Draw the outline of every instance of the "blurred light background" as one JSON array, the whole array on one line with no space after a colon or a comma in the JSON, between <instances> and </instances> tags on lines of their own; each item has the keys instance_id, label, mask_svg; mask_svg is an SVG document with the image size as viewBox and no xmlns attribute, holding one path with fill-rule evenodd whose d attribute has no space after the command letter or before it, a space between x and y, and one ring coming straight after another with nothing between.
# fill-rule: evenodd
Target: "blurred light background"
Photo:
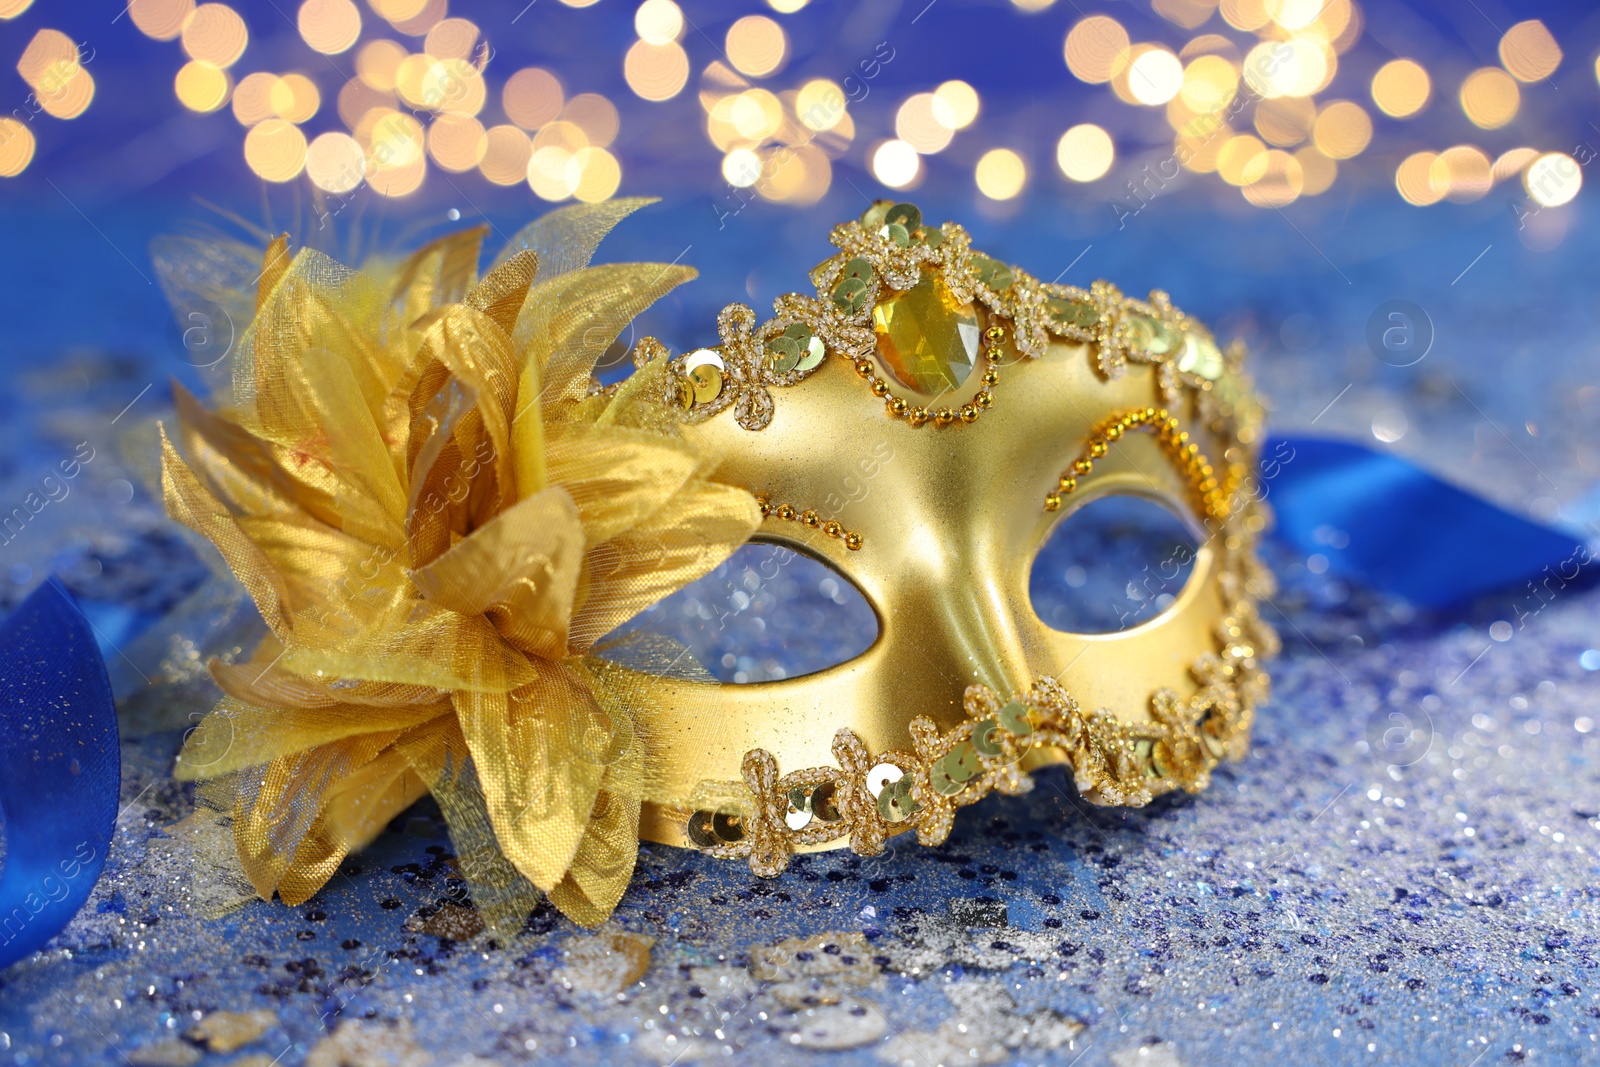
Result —
<instances>
[{"instance_id":1,"label":"blurred light background","mask_svg":"<svg viewBox=\"0 0 1600 1067\"><path fill-rule=\"evenodd\" d=\"M178 345L147 252L154 236L179 231L290 235L349 261L401 250L446 229L485 221L493 247L552 205L631 194L664 198L618 231L602 257L686 261L703 274L639 323L679 350L710 338L716 310L733 299L766 305L828 254L827 230L880 196L915 199L930 217L965 222L982 247L1047 279L1170 290L1179 306L1250 342L1279 425L1339 432L1408 452L1497 498L1549 519L1594 517L1600 446L1577 428L1597 418L1591 162L1600 134L1600 14L1590 2L1511 3L1506 0L879 0L846 4L784 0L597 0L134 0L124 8L47 0L0 0L0 358L9 369L58 365L65 353L115 353L134 387L172 375L203 385L207 375ZM1386 359L1368 340L1393 301L1404 300L1427 360ZM164 403L159 389L142 401L148 416Z\"/></svg>"}]
</instances>

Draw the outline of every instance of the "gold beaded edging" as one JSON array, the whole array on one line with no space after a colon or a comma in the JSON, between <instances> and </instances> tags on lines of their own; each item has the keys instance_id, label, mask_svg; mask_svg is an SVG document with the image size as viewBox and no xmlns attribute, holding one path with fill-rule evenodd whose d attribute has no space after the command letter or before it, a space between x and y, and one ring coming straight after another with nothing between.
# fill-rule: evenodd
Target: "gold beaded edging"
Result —
<instances>
[{"instance_id":1,"label":"gold beaded edging","mask_svg":"<svg viewBox=\"0 0 1600 1067\"><path fill-rule=\"evenodd\" d=\"M799 511L788 503L773 505L765 495L757 495L756 500L763 518L772 517L787 521L796 521L812 529L816 529L830 537L842 540L848 550L855 551L862 547L864 539L861 534L847 530L836 520L823 520L814 509Z\"/></svg>"},{"instance_id":2,"label":"gold beaded edging","mask_svg":"<svg viewBox=\"0 0 1600 1067\"><path fill-rule=\"evenodd\" d=\"M933 720L919 715L909 725L913 751L893 750L872 755L853 730L837 730L831 747L838 766L805 768L780 775L776 760L764 748L749 751L742 762L743 783L705 783L701 797L739 798L712 811L702 808L688 815L687 835L695 847L720 858L747 859L753 873L767 878L782 873L796 849L846 839L858 855L879 854L890 836L914 830L920 843L937 846L950 835L955 811L995 792L1014 796L1033 789L1032 777L1021 769L1024 757L1034 749L1053 748L1067 753L1078 790L1104 803L1139 806L1175 788L1198 793L1208 785L1211 771L1222 759L1243 756L1255 707L1268 699L1269 680L1261 664L1278 652L1278 635L1257 614L1257 597L1272 595L1272 576L1253 556L1254 535L1243 533L1220 540L1219 586L1232 609L1215 632L1217 651L1199 655L1190 667L1199 689L1186 700L1166 688L1151 695L1151 723L1127 724L1105 709L1087 711L1053 678L1045 677L1007 701L986 686L970 686L963 695L966 720L941 734ZM887 766L900 772L874 792L871 779ZM1232 514L1246 518L1261 505L1251 502Z\"/></svg>"},{"instance_id":3,"label":"gold beaded edging","mask_svg":"<svg viewBox=\"0 0 1600 1067\"><path fill-rule=\"evenodd\" d=\"M1188 484L1196 505L1204 515L1218 522L1226 519L1231 509L1233 497L1249 470L1242 464L1230 463L1224 481L1219 481L1212 463L1190 439L1189 433L1181 429L1180 421L1165 408L1146 407L1125 412L1106 421L1088 435L1084 448L1068 470L1060 476L1056 490L1046 495L1043 508L1051 512L1059 510L1064 497L1076 491L1079 479L1092 473L1095 461L1107 455L1111 446L1130 431L1146 431L1152 433L1169 457L1178 465Z\"/></svg>"},{"instance_id":4,"label":"gold beaded edging","mask_svg":"<svg viewBox=\"0 0 1600 1067\"><path fill-rule=\"evenodd\" d=\"M774 406L770 389L795 385L815 371L827 353L850 359L891 416L904 417L913 425L949 426L973 422L986 405L977 398L961 408L925 408L895 396L871 363L877 342L871 314L882 298L915 287L925 269L938 273L956 301L979 303L991 317L1008 321L1016 352L1031 359L1044 355L1053 337L1089 343L1095 368L1106 380L1120 377L1129 362L1156 364L1158 389L1166 406L1175 408L1185 392L1196 395L1205 418L1237 421L1252 404L1237 345L1224 354L1203 325L1174 307L1166 293L1153 290L1146 302L1127 297L1107 281L1094 281L1088 289L1046 282L971 248L970 236L958 224L924 225L915 206L878 201L860 219L836 226L829 241L841 251L811 271L816 296L787 293L774 300L774 316L758 325L755 313L745 304L728 304L718 316L719 347L696 350L674 359L664 395L668 404L686 408L691 422L709 418L731 406L741 427L758 431L770 423ZM713 356L719 365L693 381L683 369L686 359Z\"/></svg>"}]
</instances>

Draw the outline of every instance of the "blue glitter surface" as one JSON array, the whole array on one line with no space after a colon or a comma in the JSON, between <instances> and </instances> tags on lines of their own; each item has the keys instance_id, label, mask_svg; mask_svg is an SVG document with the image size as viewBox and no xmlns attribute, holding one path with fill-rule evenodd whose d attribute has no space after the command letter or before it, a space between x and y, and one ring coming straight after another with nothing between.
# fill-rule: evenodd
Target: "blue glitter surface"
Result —
<instances>
[{"instance_id":1,"label":"blue glitter surface","mask_svg":"<svg viewBox=\"0 0 1600 1067\"><path fill-rule=\"evenodd\" d=\"M1088 806L1059 769L1039 772L1033 792L965 808L938 849L900 838L875 859L838 852L799 857L779 880L671 847L642 846L635 879L607 927L586 933L544 905L504 941L473 931L440 816L427 800L406 813L303 907L249 900L171 765L184 732L213 701L192 642L245 644L253 631L152 497L154 419L169 414L168 375L202 390L219 378L181 357L143 248L212 214L191 195L259 217L235 144L195 119L173 177L122 187L93 144L166 135L135 113L139 86L170 83L171 47L131 39L126 59L108 46L95 61L102 97L80 123L101 140L49 149L0 204L0 309L8 387L0 396L0 498L6 511L82 441L96 452L70 487L0 548L0 608L58 572L99 628L124 707L122 807L106 875L77 919L43 952L0 974L0 1065L155 1064L506 1066L556 1058L576 1064L1070 1064L1119 1067L1281 1062L1384 1065L1596 1062L1600 1043L1600 594L1589 584L1528 586L1431 615L1327 578L1325 560L1267 551L1284 589L1262 612L1285 639L1246 759L1218 770L1208 791L1126 811ZM1510 184L1474 203L1416 209L1398 201L1389 170L1350 161L1351 183L1279 212L1248 207L1233 190L1177 186L1119 224L1100 193L1044 185L1008 204L974 200L969 172L930 179L915 196L927 215L968 224L977 246L1046 278L1169 289L1178 305L1247 344L1274 431L1336 434L1395 451L1509 508L1592 535L1600 510L1600 356L1592 251L1600 238L1592 196L1530 217ZM800 211L755 201L727 218L716 153L677 167L680 127L629 115L628 193L662 192L665 201L619 229L601 259L684 259L703 273L640 322L678 351L713 339L716 310L737 298L763 309L828 254L827 228L884 192L853 158L818 205ZM754 547L636 624L689 645L705 668L727 683L793 675L846 659L871 643L872 612L846 582L799 558L751 585L774 550ZM924 11L860 4L902 48L875 88L896 99L959 75L979 86L998 131L1047 158L1071 111L1105 101L1056 95L1062 35L1078 11L1051 10L1048 35L1017 32L1009 6L944 2ZM1129 582L1180 535L1146 520L1112 517L1057 539L1033 598L1053 625L1111 626L1130 603ZM507 235L543 208L477 185L369 208L362 240L391 249L480 218ZM1544 13L1567 47L1560 115L1526 104L1527 144L1592 142L1598 22L1585 4ZM1493 5L1455 20L1454 5L1365 4L1369 32L1401 55L1444 27L1471 64L1494 63L1495 24L1530 16ZM547 41L509 43L553 67L569 51L615 82L628 20L562 10ZM1397 367L1367 343L1376 310L1399 298L1415 304L1432 342L1425 359ZM717 38L743 6L682 6ZM303 206L270 204L298 220L297 239L320 240ZM1438 115L1435 149L1469 136ZM27 41L0 24L7 64ZM508 26L522 3L473 15Z\"/></svg>"}]
</instances>

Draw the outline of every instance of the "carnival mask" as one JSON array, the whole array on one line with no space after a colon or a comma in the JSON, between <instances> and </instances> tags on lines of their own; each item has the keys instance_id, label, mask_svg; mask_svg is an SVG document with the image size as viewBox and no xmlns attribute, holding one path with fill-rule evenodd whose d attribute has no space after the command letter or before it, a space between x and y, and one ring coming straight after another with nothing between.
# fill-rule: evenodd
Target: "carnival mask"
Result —
<instances>
[{"instance_id":1,"label":"carnival mask","mask_svg":"<svg viewBox=\"0 0 1600 1067\"><path fill-rule=\"evenodd\" d=\"M1265 518L1253 495L1253 447L1261 417L1236 353L1225 357L1203 328L1154 293L1148 303L1125 299L1103 282L1087 291L1044 283L973 250L960 227L925 225L915 206L882 202L832 235L840 253L813 271L818 297L785 296L759 327L748 307L732 305L719 318L721 345L675 359L670 398L688 408L692 436L720 460L713 476L757 495L765 519L756 537L825 560L859 588L879 618L879 638L855 659L796 679L720 686L662 677L638 678L638 729L667 796L710 798L705 809L646 803L641 837L751 858L762 874L783 866L789 852L850 844L869 854L894 832L914 828L926 844L944 839L951 809L993 790L1021 791L1030 768L1066 761L1088 799L1134 805L1173 788L1200 790L1217 759L1242 753L1253 707L1266 691L1258 663L1276 643L1253 609L1268 580L1250 553ZM1029 601L1029 568L1056 524L1092 500L1117 493L1147 497L1184 515L1200 543L1190 580L1160 617L1116 634L1066 634L1044 624ZM714 785L742 778L754 801L741 804L737 790Z\"/></svg>"}]
</instances>

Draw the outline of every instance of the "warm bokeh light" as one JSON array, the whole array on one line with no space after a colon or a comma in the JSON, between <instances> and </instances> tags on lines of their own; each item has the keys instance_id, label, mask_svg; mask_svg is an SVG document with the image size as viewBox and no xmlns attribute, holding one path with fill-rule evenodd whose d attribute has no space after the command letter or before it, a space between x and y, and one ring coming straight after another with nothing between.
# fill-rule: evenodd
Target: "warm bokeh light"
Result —
<instances>
[{"instance_id":1,"label":"warm bokeh light","mask_svg":"<svg viewBox=\"0 0 1600 1067\"><path fill-rule=\"evenodd\" d=\"M1491 161L1481 149L1471 145L1458 145L1444 150L1430 164L1429 182L1432 186L1444 188L1446 197L1454 202L1468 202L1476 200L1488 193L1493 183Z\"/></svg>"},{"instance_id":2,"label":"warm bokeh light","mask_svg":"<svg viewBox=\"0 0 1600 1067\"><path fill-rule=\"evenodd\" d=\"M381 195L392 198L401 197L416 191L421 185L426 175L426 159L419 154L413 161L397 167L371 170L367 176L367 184L374 191Z\"/></svg>"},{"instance_id":3,"label":"warm bokeh light","mask_svg":"<svg viewBox=\"0 0 1600 1067\"><path fill-rule=\"evenodd\" d=\"M229 67L241 57L248 44L249 36L245 22L232 8L220 3L209 3L198 6L184 24L181 35L183 48L191 58L208 62L220 68Z\"/></svg>"},{"instance_id":4,"label":"warm bokeh light","mask_svg":"<svg viewBox=\"0 0 1600 1067\"><path fill-rule=\"evenodd\" d=\"M311 142L306 151L305 169L312 183L327 193L340 194L352 191L364 180L366 165L364 153L355 139L341 132L328 132L320 135Z\"/></svg>"},{"instance_id":5,"label":"warm bokeh light","mask_svg":"<svg viewBox=\"0 0 1600 1067\"><path fill-rule=\"evenodd\" d=\"M1365 150L1371 140L1373 130L1371 119L1361 106L1352 101L1330 101L1317 116L1313 130L1313 141L1319 151L1331 160L1342 160L1352 158Z\"/></svg>"},{"instance_id":6,"label":"warm bokeh light","mask_svg":"<svg viewBox=\"0 0 1600 1067\"><path fill-rule=\"evenodd\" d=\"M1198 113L1211 113L1227 107L1236 95L1238 83L1238 70L1223 56L1208 54L1193 59L1184 69L1183 83L1178 98L1191 110Z\"/></svg>"},{"instance_id":7,"label":"warm bokeh light","mask_svg":"<svg viewBox=\"0 0 1600 1067\"><path fill-rule=\"evenodd\" d=\"M1078 21L1067 34L1064 44L1064 55L1066 64L1073 75L1085 82L1093 84L1104 84L1126 69L1129 63L1130 39L1120 22L1108 16L1094 15Z\"/></svg>"},{"instance_id":8,"label":"warm bokeh light","mask_svg":"<svg viewBox=\"0 0 1600 1067\"><path fill-rule=\"evenodd\" d=\"M1419 206L1426 206L1436 203L1444 197L1447 188L1435 183L1435 178L1441 175L1433 166L1438 156L1427 150L1409 155L1397 168L1395 181L1398 192L1409 203Z\"/></svg>"},{"instance_id":9,"label":"warm bokeh light","mask_svg":"<svg viewBox=\"0 0 1600 1067\"><path fill-rule=\"evenodd\" d=\"M87 109L95 94L95 81L82 64L78 46L62 32L44 28L35 34L19 59L15 69L33 90L34 99L45 113L60 119L74 119Z\"/></svg>"},{"instance_id":10,"label":"warm bokeh light","mask_svg":"<svg viewBox=\"0 0 1600 1067\"><path fill-rule=\"evenodd\" d=\"M1255 31L1267 25L1271 20L1271 15L1268 9L1267 0L1221 0L1219 7L1222 17L1228 24L1236 29L1247 31Z\"/></svg>"},{"instance_id":11,"label":"warm bokeh light","mask_svg":"<svg viewBox=\"0 0 1600 1067\"><path fill-rule=\"evenodd\" d=\"M1155 13L1178 26L1187 29L1193 29L1204 23L1214 14L1216 7L1215 0L1153 0L1152 7Z\"/></svg>"},{"instance_id":12,"label":"warm bokeh light","mask_svg":"<svg viewBox=\"0 0 1600 1067\"><path fill-rule=\"evenodd\" d=\"M424 36L446 16L449 0L368 0L374 10L385 17L396 30L409 36ZM404 176L397 176L395 181L390 184L389 189L401 188L404 192L387 192L386 195L402 195L415 189L420 184L425 167L420 170L409 168Z\"/></svg>"},{"instance_id":13,"label":"warm bokeh light","mask_svg":"<svg viewBox=\"0 0 1600 1067\"><path fill-rule=\"evenodd\" d=\"M1298 97L1282 97L1261 101L1257 106L1254 117L1255 128L1264 141L1271 145L1288 148L1299 144L1311 137L1313 125L1317 117L1316 107L1310 99Z\"/></svg>"},{"instance_id":14,"label":"warm bokeh light","mask_svg":"<svg viewBox=\"0 0 1600 1067\"><path fill-rule=\"evenodd\" d=\"M762 164L760 157L750 148L735 148L725 154L721 167L722 176L732 186L739 188L746 188L755 184L760 176Z\"/></svg>"},{"instance_id":15,"label":"warm bokeh light","mask_svg":"<svg viewBox=\"0 0 1600 1067\"><path fill-rule=\"evenodd\" d=\"M420 95L423 106L430 110L476 116L486 102L487 86L481 71L466 59L448 58L429 63L420 84Z\"/></svg>"},{"instance_id":16,"label":"warm bokeh light","mask_svg":"<svg viewBox=\"0 0 1600 1067\"><path fill-rule=\"evenodd\" d=\"M367 155L369 179L388 171L404 171L409 174L414 163L423 160L425 135L420 123L412 115L389 108L380 108L369 111L353 133Z\"/></svg>"},{"instance_id":17,"label":"warm bokeh light","mask_svg":"<svg viewBox=\"0 0 1600 1067\"><path fill-rule=\"evenodd\" d=\"M1304 30L1318 19L1327 5L1324 0L1265 0L1262 6L1269 19L1283 29L1289 31L1297 31Z\"/></svg>"},{"instance_id":18,"label":"warm bokeh light","mask_svg":"<svg viewBox=\"0 0 1600 1067\"><path fill-rule=\"evenodd\" d=\"M135 26L144 34L152 39L165 41L177 38L181 33L185 22L194 10L194 0L131 0L128 6L128 13ZM21 7L26 8L25 1Z\"/></svg>"},{"instance_id":19,"label":"warm bokeh light","mask_svg":"<svg viewBox=\"0 0 1600 1067\"><path fill-rule=\"evenodd\" d=\"M1397 118L1408 118L1420 112L1427 105L1431 92L1431 80L1426 70L1414 60L1401 58L1388 62L1376 72L1371 83L1371 95L1377 107L1387 115Z\"/></svg>"},{"instance_id":20,"label":"warm bokeh light","mask_svg":"<svg viewBox=\"0 0 1600 1067\"><path fill-rule=\"evenodd\" d=\"M400 64L407 58L407 50L397 42L387 39L378 39L363 45L358 51L356 57L356 70L362 82L372 88L383 91L392 90L396 87Z\"/></svg>"},{"instance_id":21,"label":"warm bokeh light","mask_svg":"<svg viewBox=\"0 0 1600 1067\"><path fill-rule=\"evenodd\" d=\"M1243 62L1242 77L1261 97L1306 97L1318 92L1331 80L1336 68L1336 57L1326 43L1310 37L1293 37L1287 40L1266 40L1252 48Z\"/></svg>"},{"instance_id":22,"label":"warm bokeh light","mask_svg":"<svg viewBox=\"0 0 1600 1067\"><path fill-rule=\"evenodd\" d=\"M765 16L751 15L740 18L728 29L725 41L727 58L740 73L758 78L772 73L780 68L786 58L788 47L786 34L777 22Z\"/></svg>"},{"instance_id":23,"label":"warm bokeh light","mask_svg":"<svg viewBox=\"0 0 1600 1067\"><path fill-rule=\"evenodd\" d=\"M273 115L297 124L302 124L313 118L321 106L320 94L313 82L303 74L291 73L275 80L270 90L269 100Z\"/></svg>"},{"instance_id":24,"label":"warm bokeh light","mask_svg":"<svg viewBox=\"0 0 1600 1067\"><path fill-rule=\"evenodd\" d=\"M809 0L767 0L769 7L781 14L791 14L799 11L808 5Z\"/></svg>"},{"instance_id":25,"label":"warm bokeh light","mask_svg":"<svg viewBox=\"0 0 1600 1067\"><path fill-rule=\"evenodd\" d=\"M530 187L536 195L543 199L557 202L573 197L582 179L582 168L574 150L562 145L549 145L535 148L530 157L525 176Z\"/></svg>"},{"instance_id":26,"label":"warm bokeh light","mask_svg":"<svg viewBox=\"0 0 1600 1067\"><path fill-rule=\"evenodd\" d=\"M479 170L488 180L498 185L509 186L526 180L532 147L527 135L515 125L499 125L489 129L486 134L485 152L479 164Z\"/></svg>"},{"instance_id":27,"label":"warm bokeh light","mask_svg":"<svg viewBox=\"0 0 1600 1067\"><path fill-rule=\"evenodd\" d=\"M635 13L634 22L635 29L640 39L649 44L662 45L677 40L683 31L684 22L681 8L672 0L644 0Z\"/></svg>"},{"instance_id":28,"label":"warm bokeh light","mask_svg":"<svg viewBox=\"0 0 1600 1067\"><path fill-rule=\"evenodd\" d=\"M369 113L378 109L393 109L399 103L393 93L372 89L359 79L351 79L340 88L337 100L337 108L340 119L349 130L355 130Z\"/></svg>"},{"instance_id":29,"label":"warm bokeh light","mask_svg":"<svg viewBox=\"0 0 1600 1067\"><path fill-rule=\"evenodd\" d=\"M480 164L487 150L487 133L476 117L447 113L437 117L427 129L426 142L429 155L437 165L446 171L460 173L474 169Z\"/></svg>"},{"instance_id":30,"label":"warm bokeh light","mask_svg":"<svg viewBox=\"0 0 1600 1067\"><path fill-rule=\"evenodd\" d=\"M631 90L641 98L650 101L663 101L675 97L687 83L690 68L687 54L678 42L656 45L640 40L630 47L624 58L624 76Z\"/></svg>"},{"instance_id":31,"label":"warm bokeh light","mask_svg":"<svg viewBox=\"0 0 1600 1067\"><path fill-rule=\"evenodd\" d=\"M1495 182L1501 182L1520 175L1540 154L1538 150L1530 147L1519 147L1508 150L1497 157L1492 166L1492 177Z\"/></svg>"},{"instance_id":32,"label":"warm bokeh light","mask_svg":"<svg viewBox=\"0 0 1600 1067\"><path fill-rule=\"evenodd\" d=\"M620 117L616 108L609 99L597 93L584 93L573 97L567 104L562 117L578 126L586 137L589 145L596 147L607 147L616 139L620 128Z\"/></svg>"},{"instance_id":33,"label":"warm bokeh light","mask_svg":"<svg viewBox=\"0 0 1600 1067\"><path fill-rule=\"evenodd\" d=\"M36 142L31 130L24 124L11 117L0 117L0 177L13 177L21 173L30 163L36 150Z\"/></svg>"},{"instance_id":34,"label":"warm bokeh light","mask_svg":"<svg viewBox=\"0 0 1600 1067\"><path fill-rule=\"evenodd\" d=\"M1115 151L1112 139L1105 130L1095 124L1079 124L1068 129L1059 140L1057 148L1057 162L1063 174L1074 182L1089 182L1099 179L1108 172L1115 159Z\"/></svg>"},{"instance_id":35,"label":"warm bokeh light","mask_svg":"<svg viewBox=\"0 0 1600 1067\"><path fill-rule=\"evenodd\" d=\"M1217 174L1229 184L1242 187L1259 180L1265 175L1268 163L1268 149L1262 141L1253 135L1239 134L1228 139L1218 152L1217 163Z\"/></svg>"},{"instance_id":36,"label":"warm bokeh light","mask_svg":"<svg viewBox=\"0 0 1600 1067\"><path fill-rule=\"evenodd\" d=\"M1155 48L1141 54L1131 65L1128 75L1129 88L1132 95L1138 102L1147 106L1159 106L1176 97L1184 84L1184 67L1175 54L1162 48Z\"/></svg>"},{"instance_id":37,"label":"warm bokeh light","mask_svg":"<svg viewBox=\"0 0 1600 1067\"><path fill-rule=\"evenodd\" d=\"M836 129L846 114L846 99L841 88L832 81L825 79L815 79L805 83L796 94L794 105L795 114L802 125L813 131L821 132Z\"/></svg>"},{"instance_id":38,"label":"warm bokeh light","mask_svg":"<svg viewBox=\"0 0 1600 1067\"><path fill-rule=\"evenodd\" d=\"M906 188L916 181L921 171L921 160L914 148L902 141L889 140L882 143L874 150L871 160L871 168L876 178L883 184L896 189Z\"/></svg>"},{"instance_id":39,"label":"warm bokeh light","mask_svg":"<svg viewBox=\"0 0 1600 1067\"><path fill-rule=\"evenodd\" d=\"M267 72L257 72L245 76L234 89L231 102L232 113L238 122L248 128L274 115L272 94L279 77Z\"/></svg>"},{"instance_id":40,"label":"warm bokeh light","mask_svg":"<svg viewBox=\"0 0 1600 1067\"><path fill-rule=\"evenodd\" d=\"M1512 26L1501 38L1498 51L1501 62L1507 71L1521 82L1533 82L1548 78L1559 67L1563 54L1553 35L1540 20L1527 20Z\"/></svg>"},{"instance_id":41,"label":"warm bokeh light","mask_svg":"<svg viewBox=\"0 0 1600 1067\"><path fill-rule=\"evenodd\" d=\"M1300 162L1295 156L1281 149L1270 149L1265 154L1260 176L1241 189L1246 200L1256 206L1266 208L1281 208L1295 201L1301 194L1305 182Z\"/></svg>"},{"instance_id":42,"label":"warm bokeh light","mask_svg":"<svg viewBox=\"0 0 1600 1067\"><path fill-rule=\"evenodd\" d=\"M608 199L616 193L621 181L621 167L615 156L602 147L592 146L574 152L574 159L579 169L580 176L572 195L580 201L594 203Z\"/></svg>"},{"instance_id":43,"label":"warm bokeh light","mask_svg":"<svg viewBox=\"0 0 1600 1067\"><path fill-rule=\"evenodd\" d=\"M306 162L307 143L303 134L294 124L282 119L272 118L255 125L246 136L244 144L245 159L251 170L264 180L279 183L290 181L300 173Z\"/></svg>"},{"instance_id":44,"label":"warm bokeh light","mask_svg":"<svg viewBox=\"0 0 1600 1067\"><path fill-rule=\"evenodd\" d=\"M1027 176L1027 168L1022 158L1014 151L1004 148L996 148L987 152L979 159L975 168L975 180L980 193L991 199L1001 201L1015 198L1025 187Z\"/></svg>"},{"instance_id":45,"label":"warm bokeh light","mask_svg":"<svg viewBox=\"0 0 1600 1067\"><path fill-rule=\"evenodd\" d=\"M1476 125L1484 129L1495 129L1504 126L1514 118L1520 106L1520 91L1516 80L1498 67L1486 67L1473 72L1464 82L1460 91L1460 102L1464 113Z\"/></svg>"},{"instance_id":46,"label":"warm bokeh light","mask_svg":"<svg viewBox=\"0 0 1600 1067\"><path fill-rule=\"evenodd\" d=\"M1581 189L1582 181L1581 168L1573 157L1565 153L1555 152L1539 156L1527 168L1524 174L1524 185L1529 197L1542 207L1553 207L1563 205L1573 200Z\"/></svg>"},{"instance_id":47,"label":"warm bokeh light","mask_svg":"<svg viewBox=\"0 0 1600 1067\"><path fill-rule=\"evenodd\" d=\"M965 81L951 80L939 85L933 95L933 112L935 120L952 130L965 129L976 120L980 109L980 98L975 89Z\"/></svg>"},{"instance_id":48,"label":"warm bokeh light","mask_svg":"<svg viewBox=\"0 0 1600 1067\"><path fill-rule=\"evenodd\" d=\"M201 113L208 113L218 110L229 100L230 79L226 72L206 62L191 59L178 72L174 81L174 91L181 104L190 110Z\"/></svg>"},{"instance_id":49,"label":"warm bokeh light","mask_svg":"<svg viewBox=\"0 0 1600 1067\"><path fill-rule=\"evenodd\" d=\"M360 36L362 21L360 11L351 0L305 0L297 12L297 26L301 36L314 51L330 55L343 53L353 46Z\"/></svg>"},{"instance_id":50,"label":"warm bokeh light","mask_svg":"<svg viewBox=\"0 0 1600 1067\"><path fill-rule=\"evenodd\" d=\"M559 116L565 102L561 83L554 74L541 68L531 67L517 71L508 78L502 90L501 102L506 115L512 122L526 130L535 130Z\"/></svg>"},{"instance_id":51,"label":"warm bokeh light","mask_svg":"<svg viewBox=\"0 0 1600 1067\"><path fill-rule=\"evenodd\" d=\"M896 112L895 131L898 138L909 144L921 154L932 154L940 152L950 144L954 129L938 121L934 108L935 96L931 93L918 93L907 99Z\"/></svg>"},{"instance_id":52,"label":"warm bokeh light","mask_svg":"<svg viewBox=\"0 0 1600 1067\"><path fill-rule=\"evenodd\" d=\"M1317 147L1308 145L1301 148L1294 153L1296 161L1300 164L1302 175L1302 188L1301 192L1303 196L1316 196L1328 190L1334 183L1337 177L1338 167L1337 163L1324 154Z\"/></svg>"},{"instance_id":53,"label":"warm bokeh light","mask_svg":"<svg viewBox=\"0 0 1600 1067\"><path fill-rule=\"evenodd\" d=\"M437 59L473 60L477 50L480 34L478 26L468 19L453 17L443 19L434 25L426 34L423 49L425 53Z\"/></svg>"}]
</instances>

